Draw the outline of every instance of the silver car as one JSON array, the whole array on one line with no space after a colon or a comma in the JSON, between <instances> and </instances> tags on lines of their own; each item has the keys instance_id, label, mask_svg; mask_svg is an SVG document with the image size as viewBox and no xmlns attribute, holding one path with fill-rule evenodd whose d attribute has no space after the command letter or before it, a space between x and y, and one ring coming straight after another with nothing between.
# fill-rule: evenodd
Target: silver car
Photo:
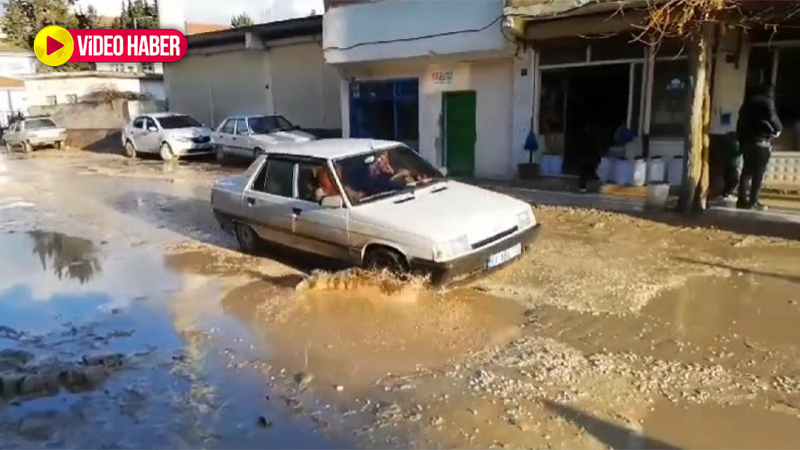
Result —
<instances>
[{"instance_id":1,"label":"silver car","mask_svg":"<svg viewBox=\"0 0 800 450\"><path fill-rule=\"evenodd\" d=\"M18 121L11 125L9 129L4 132L3 140L10 151L17 147L26 153L38 148L48 146L53 146L59 149L63 148L65 142L67 138L66 129L59 127L50 117L31 117Z\"/></svg>"},{"instance_id":2,"label":"silver car","mask_svg":"<svg viewBox=\"0 0 800 450\"><path fill-rule=\"evenodd\" d=\"M528 248L540 229L530 205L517 199L449 179L410 148L399 142L359 139L326 139L298 144L287 144L258 158L244 174L218 180L212 190L211 203L214 213L222 228L234 234L243 250L251 252L259 249L261 241L268 241L313 254L345 261L371 269L384 269L399 273L410 271L431 274L433 282L442 283L505 265L518 258Z\"/></svg>"},{"instance_id":3,"label":"silver car","mask_svg":"<svg viewBox=\"0 0 800 450\"><path fill-rule=\"evenodd\" d=\"M280 144L306 142L316 139L313 135L303 131L280 115L251 115L249 116L232 116L223 120L214 135L217 159L220 163L224 163L231 157L236 157L250 159L255 159L261 154Z\"/></svg>"},{"instance_id":4,"label":"silver car","mask_svg":"<svg viewBox=\"0 0 800 450\"><path fill-rule=\"evenodd\" d=\"M168 161L182 157L192 155L213 154L214 148L211 135L213 130L207 127L188 115L172 113L157 113L138 116L122 130L122 144L128 157L134 158L139 153L158 153L163 160Z\"/></svg>"}]
</instances>

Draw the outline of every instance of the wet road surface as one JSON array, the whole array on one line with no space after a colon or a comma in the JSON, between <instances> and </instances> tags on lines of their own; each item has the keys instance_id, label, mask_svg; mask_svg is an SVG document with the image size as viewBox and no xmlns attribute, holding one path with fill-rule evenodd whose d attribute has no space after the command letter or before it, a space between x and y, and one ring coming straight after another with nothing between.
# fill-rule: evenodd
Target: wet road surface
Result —
<instances>
[{"instance_id":1,"label":"wet road surface","mask_svg":"<svg viewBox=\"0 0 800 450\"><path fill-rule=\"evenodd\" d=\"M593 211L540 207L535 212L545 228L535 250L513 265L463 286L432 291L417 280L405 283L358 271L328 272L314 260L274 248L258 258L237 253L232 239L219 231L206 201L213 178L242 170L201 161L167 165L155 160L129 161L114 155L38 152L32 157L14 155L0 159L0 441L4 447L240 447L297 448L380 447L641 448L800 448L800 246L797 241L745 236L655 216L645 218Z\"/></svg>"}]
</instances>

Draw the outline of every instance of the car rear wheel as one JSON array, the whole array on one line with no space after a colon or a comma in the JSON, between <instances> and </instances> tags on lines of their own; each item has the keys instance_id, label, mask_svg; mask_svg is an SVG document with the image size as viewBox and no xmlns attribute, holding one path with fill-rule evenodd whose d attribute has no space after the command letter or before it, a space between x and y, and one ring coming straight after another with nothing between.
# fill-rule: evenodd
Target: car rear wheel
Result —
<instances>
[{"instance_id":1,"label":"car rear wheel","mask_svg":"<svg viewBox=\"0 0 800 450\"><path fill-rule=\"evenodd\" d=\"M127 141L124 148L125 148L125 155L129 158L134 159L132 158L136 158L137 154L136 155L136 150L131 141Z\"/></svg>"},{"instance_id":2,"label":"car rear wheel","mask_svg":"<svg viewBox=\"0 0 800 450\"><path fill-rule=\"evenodd\" d=\"M32 152L33 148L31 144L29 142L25 141L24 140L21 144L22 151L25 153L29 153Z\"/></svg>"},{"instance_id":3,"label":"car rear wheel","mask_svg":"<svg viewBox=\"0 0 800 450\"><path fill-rule=\"evenodd\" d=\"M63 141L59 141L55 143L55 148L58 150L63 150L64 148L64 143Z\"/></svg>"},{"instance_id":4,"label":"car rear wheel","mask_svg":"<svg viewBox=\"0 0 800 450\"><path fill-rule=\"evenodd\" d=\"M252 228L246 224L236 223L235 226L235 235L240 248L243 252L251 254L257 253L261 248L261 240Z\"/></svg>"},{"instance_id":5,"label":"car rear wheel","mask_svg":"<svg viewBox=\"0 0 800 450\"><path fill-rule=\"evenodd\" d=\"M364 267L369 270L380 271L385 270L397 275L406 274L409 270L408 266L403 255L396 251L385 247L380 247L369 250L364 261Z\"/></svg>"},{"instance_id":6,"label":"car rear wheel","mask_svg":"<svg viewBox=\"0 0 800 450\"><path fill-rule=\"evenodd\" d=\"M160 148L160 156L163 161L172 161L177 159L171 147L168 143L164 142Z\"/></svg>"}]
</instances>

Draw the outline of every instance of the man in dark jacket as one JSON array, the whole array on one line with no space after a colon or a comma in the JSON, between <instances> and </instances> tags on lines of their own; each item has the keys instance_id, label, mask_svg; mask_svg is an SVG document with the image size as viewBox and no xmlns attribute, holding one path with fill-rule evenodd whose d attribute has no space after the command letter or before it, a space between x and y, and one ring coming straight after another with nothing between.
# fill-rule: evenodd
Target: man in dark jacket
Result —
<instances>
[{"instance_id":1,"label":"man in dark jacket","mask_svg":"<svg viewBox=\"0 0 800 450\"><path fill-rule=\"evenodd\" d=\"M759 194L771 154L771 140L779 136L783 129L775 108L773 92L771 86L760 86L748 94L740 110L737 125L737 133L744 160L739 186L739 192L737 208L764 210L768 209L759 202ZM747 190L750 185L749 197Z\"/></svg>"}]
</instances>

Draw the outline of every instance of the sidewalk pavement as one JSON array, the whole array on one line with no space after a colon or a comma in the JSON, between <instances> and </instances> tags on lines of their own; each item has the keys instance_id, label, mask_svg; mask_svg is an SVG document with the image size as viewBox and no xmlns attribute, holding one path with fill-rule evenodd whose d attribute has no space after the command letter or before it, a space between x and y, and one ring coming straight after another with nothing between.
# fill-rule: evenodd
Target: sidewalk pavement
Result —
<instances>
[{"instance_id":1,"label":"sidewalk pavement","mask_svg":"<svg viewBox=\"0 0 800 450\"><path fill-rule=\"evenodd\" d=\"M642 213L646 211L644 198L632 196L622 196L603 193L590 193L582 194L578 193L535 189L517 186L507 182L486 180L475 180L474 183L482 187L506 194L535 205L563 206L595 209L626 213ZM703 214L704 218L723 220L735 219L744 222L767 224L800 226L800 202L767 200L771 207L770 211L739 210L734 205L726 206L712 206Z\"/></svg>"}]
</instances>

